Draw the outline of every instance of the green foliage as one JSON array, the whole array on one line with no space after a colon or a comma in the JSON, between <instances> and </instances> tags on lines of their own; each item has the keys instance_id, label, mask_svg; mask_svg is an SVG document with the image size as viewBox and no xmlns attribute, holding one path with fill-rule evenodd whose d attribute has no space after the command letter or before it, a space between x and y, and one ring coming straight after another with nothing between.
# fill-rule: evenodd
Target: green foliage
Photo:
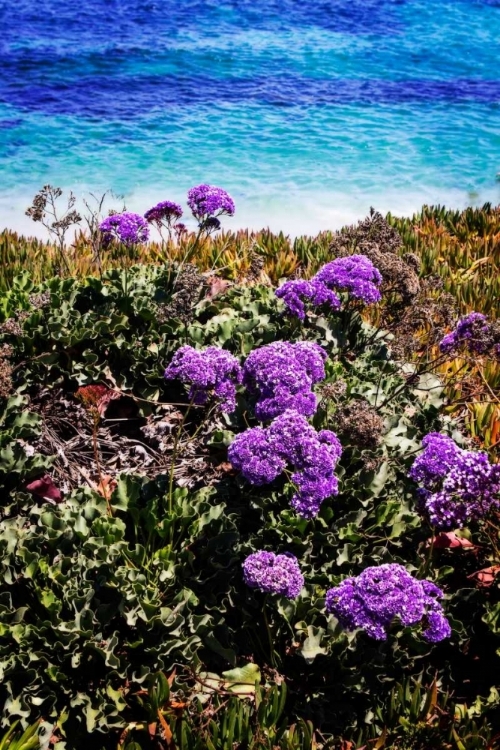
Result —
<instances>
[{"instance_id":1,"label":"green foliage","mask_svg":"<svg viewBox=\"0 0 500 750\"><path fill-rule=\"evenodd\" d=\"M0 737L0 750L41 750L40 738L38 733L39 727L38 722L28 727L23 731L18 729L19 721L14 722L6 733Z\"/></svg>"},{"instance_id":2,"label":"green foliage","mask_svg":"<svg viewBox=\"0 0 500 750\"><path fill-rule=\"evenodd\" d=\"M500 293L499 256L500 248L500 209L487 203L480 208L469 207L463 211L449 210L441 206L426 206L411 218L386 217L402 236L403 244L396 252L416 254L421 266L421 275L439 277L444 291L451 293L461 314L476 311L498 316ZM293 240L282 232L278 234L266 230L259 232L221 232L198 243L193 261L202 273L215 270L222 278L237 281L261 279L277 284L280 279L299 273L308 279L324 263L332 259L332 240L338 239L339 233L321 232L315 237L301 236ZM72 275L81 279L115 269L121 271L137 261L153 264L171 263L192 255L195 233L185 234L179 243L151 243L138 247L115 245L96 253L96 223L99 213L98 200L88 232L79 234L63 255ZM465 416L468 431L494 453L500 443L500 405L496 396L500 382L500 365L491 362L487 367L472 368L465 393L448 389L448 400L457 402L452 409L457 419ZM59 246L4 230L0 235L0 290L12 289L20 272L37 284L59 272L60 260ZM425 295L428 306L445 299L444 292L431 285ZM456 360L453 368L440 371L444 379L453 381L455 372L464 366L462 360ZM375 235L363 237L384 250L384 238ZM339 235L356 234L356 228L344 227Z\"/></svg>"},{"instance_id":3,"label":"green foliage","mask_svg":"<svg viewBox=\"0 0 500 750\"><path fill-rule=\"evenodd\" d=\"M312 723L301 720L290 726L283 720L287 692L285 683L264 686L253 685L253 698L231 696L229 689L223 690L224 681L206 690L207 682L203 683L202 692L195 696L186 710L186 704L180 704L170 701L170 685L162 673L152 676L146 696L140 700L144 715L144 722L130 724L119 747L124 750L141 750L150 746L151 741L158 733L169 746L185 750L232 750L236 747L243 747L249 750L308 750L313 747L318 747ZM248 664L238 672L250 671L255 673L256 665Z\"/></svg>"},{"instance_id":4,"label":"green foliage","mask_svg":"<svg viewBox=\"0 0 500 750\"><path fill-rule=\"evenodd\" d=\"M311 317L303 326L283 316L281 306L268 286L233 286L223 295L200 300L187 319L160 316L161 306L175 295L171 268L137 267L106 272L101 279L52 279L39 288L23 277L3 299L0 314L4 320L26 310L19 337L4 333L0 342L12 344L16 395L6 404L0 436L8 500L0 511L0 698L6 721L43 719L54 724L68 750L92 747L152 748L162 732L167 747L229 749L233 747L300 750L333 744L339 736L353 742L367 730L396 731L384 713L395 695L393 714L418 723L421 699L396 692L411 675L428 686L438 671L445 690L456 689L462 706L489 694L497 676L497 589L480 590L468 576L488 561L479 549L475 557L463 550L435 550L425 543L434 533L419 517L406 472L425 432L454 426L440 416L443 392L434 378L397 366L382 334L363 321L356 307L327 318ZM231 437L253 423L243 390L235 413L224 417L202 409L189 416L185 387L164 380L163 371L173 352L182 344L223 346L242 359L255 347L277 339L318 341L328 352L327 377L318 389L320 404L312 423L318 429L333 429L342 404L367 404L382 418L382 429L372 447L360 447L353 435L343 434L339 496L326 500L317 519L300 519L289 507L291 489L281 477L269 486L254 488L224 467ZM95 477L86 487L69 487L57 505L31 499L23 491L27 479L47 468L49 459L36 453L28 458L19 441L35 442L41 423L29 410L43 389L61 389L69 405L79 385L103 383L138 406L134 414L121 417L124 431L134 421L160 416L162 405L177 406L185 416L178 455L169 448L173 468L150 477L117 471L106 486ZM454 631L451 642L434 647L422 641L418 632L395 624L387 642L374 642L362 633L345 633L323 607L326 590L347 576L381 562L399 562L444 586ZM289 550L298 557L308 585L297 601L267 598L242 584L241 562L257 549ZM183 487L175 480L184 464L198 457L203 455L207 472ZM50 304L34 310L29 295L49 291Z\"/></svg>"},{"instance_id":5,"label":"green foliage","mask_svg":"<svg viewBox=\"0 0 500 750\"><path fill-rule=\"evenodd\" d=\"M500 747L500 737L495 736L485 717L477 721L473 714L454 702L449 694L440 690L436 679L428 686L423 685L420 678L413 678L396 685L390 692L385 703L378 706L374 714L369 715L366 729L359 734L355 746L364 746L397 750L427 750L431 748L441 748L445 750L493 750ZM495 700L498 704L498 693Z\"/></svg>"},{"instance_id":6,"label":"green foliage","mask_svg":"<svg viewBox=\"0 0 500 750\"><path fill-rule=\"evenodd\" d=\"M37 415L29 413L26 409L27 400L18 394L5 400L0 400L0 488L7 494L12 487L20 488L27 480L39 473L51 463L45 457L31 453L29 448L30 442L40 434L40 423ZM4 493L4 502L8 498Z\"/></svg>"}]
</instances>

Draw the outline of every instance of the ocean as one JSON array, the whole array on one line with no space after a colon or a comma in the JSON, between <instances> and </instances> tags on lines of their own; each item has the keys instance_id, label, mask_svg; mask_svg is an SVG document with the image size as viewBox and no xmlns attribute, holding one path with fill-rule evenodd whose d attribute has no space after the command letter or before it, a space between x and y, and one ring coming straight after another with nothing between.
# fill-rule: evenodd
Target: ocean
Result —
<instances>
[{"instance_id":1,"label":"ocean","mask_svg":"<svg viewBox=\"0 0 500 750\"><path fill-rule=\"evenodd\" d=\"M31 233L38 228L23 214L35 192L47 182L72 191L80 198L110 189L122 197L128 209L142 212L161 199L183 203L189 187L204 182L221 186L235 198L236 215L223 223L228 229L269 227L293 235L337 228L364 216L369 208L409 215L427 202L457 208L500 199L500 0L99 0L0 0L0 225Z\"/></svg>"}]
</instances>

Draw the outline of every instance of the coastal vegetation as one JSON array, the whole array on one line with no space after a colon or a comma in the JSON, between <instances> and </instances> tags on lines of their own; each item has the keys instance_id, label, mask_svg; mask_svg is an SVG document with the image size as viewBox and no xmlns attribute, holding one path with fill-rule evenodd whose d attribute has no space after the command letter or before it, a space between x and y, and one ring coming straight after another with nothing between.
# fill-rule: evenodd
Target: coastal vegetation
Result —
<instances>
[{"instance_id":1,"label":"coastal vegetation","mask_svg":"<svg viewBox=\"0 0 500 750\"><path fill-rule=\"evenodd\" d=\"M31 217L48 225L55 241L43 242L4 231L1 237L0 382L0 694L5 732L0 748L223 750L481 749L499 748L500 697L498 693L500 531L498 270L500 247L500 211L490 206L458 213L429 207L410 220L372 213L355 227L294 240L268 231L224 233L221 222L236 209L226 191L202 184L189 192L187 203L197 225L192 233L181 222L182 206L165 200L141 216L122 210L101 215L102 202L82 219L71 199L62 215L56 212L61 193L47 185L29 208ZM151 225L161 233L157 242L148 240ZM69 243L70 230L86 224Z\"/></svg>"}]
</instances>

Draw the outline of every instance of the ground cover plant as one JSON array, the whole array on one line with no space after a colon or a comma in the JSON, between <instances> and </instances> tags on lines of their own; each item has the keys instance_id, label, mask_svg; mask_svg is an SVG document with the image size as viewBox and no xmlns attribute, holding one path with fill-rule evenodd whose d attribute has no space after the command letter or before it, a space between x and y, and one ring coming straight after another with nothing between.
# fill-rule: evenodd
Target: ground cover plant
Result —
<instances>
[{"instance_id":1,"label":"ground cover plant","mask_svg":"<svg viewBox=\"0 0 500 750\"><path fill-rule=\"evenodd\" d=\"M181 206L165 201L152 208L148 218L165 232L160 262L105 269L103 252L134 259L146 241L147 219L124 212L103 219L98 273L80 278L61 273L40 284L25 273L12 281L0 304L1 385L0 476L4 499L0 513L0 696L7 743L21 742L23 729L37 721L40 746L58 748L267 748L498 748L499 699L497 691L500 603L497 584L500 481L497 463L468 436L459 412L449 410L440 373L448 372L449 389L462 387L463 369L495 366L499 341L494 317L465 316L434 294L433 279L419 277L415 257L402 254L396 230L375 215L356 228L328 238L322 256L306 276L275 284L256 266L246 279L201 272L192 263L213 247L222 216L235 210L225 192L204 184L190 193L188 203L199 225L189 244L178 226ZM457 354L467 365L451 373Z\"/></svg>"},{"instance_id":2,"label":"ground cover plant","mask_svg":"<svg viewBox=\"0 0 500 750\"><path fill-rule=\"evenodd\" d=\"M386 221L376 214L355 227L347 227L337 233L325 232L315 237L299 237L292 241L282 233L278 235L265 231L227 233L216 216L200 237L183 223L183 208L179 203L164 201L145 212L150 227L161 230L161 241L155 241L151 232L149 242L140 244L105 244L98 227L109 211L125 212L122 201L109 194L84 198L85 211L76 215L71 194L67 202L57 187L45 186L34 199L28 215L52 229L53 242L48 242L22 237L7 230L0 233L0 289L9 289L16 274L26 271L38 282L58 272L84 277L111 268L122 268L136 262L163 263L191 256L201 273L216 269L218 276L229 281L268 280L277 285L280 279L297 276L308 280L335 253L363 246L363 253L378 254L378 261L384 261L376 247L391 250L384 265L394 284L403 286L410 297L415 286L415 272L421 276L417 309L408 308L400 326L401 342L411 333L413 351L420 355L428 335L428 324L440 306L442 315L452 303L455 307L455 317L472 312L484 313L494 319L498 316L498 267L500 227L500 212L489 204L463 211L449 211L442 207L426 207L417 215L404 219L388 216ZM454 386L447 392L448 410L466 419L468 430L480 443L496 451L500 443L499 367L496 362L478 362L456 356L445 363L439 373L446 383L450 379ZM412 276L407 263L402 265L394 255L413 258L416 265ZM75 226L79 230L73 241L70 232ZM390 232L386 222L397 229L397 235ZM400 319L392 315L392 324ZM457 383L456 372L462 375Z\"/></svg>"}]
</instances>

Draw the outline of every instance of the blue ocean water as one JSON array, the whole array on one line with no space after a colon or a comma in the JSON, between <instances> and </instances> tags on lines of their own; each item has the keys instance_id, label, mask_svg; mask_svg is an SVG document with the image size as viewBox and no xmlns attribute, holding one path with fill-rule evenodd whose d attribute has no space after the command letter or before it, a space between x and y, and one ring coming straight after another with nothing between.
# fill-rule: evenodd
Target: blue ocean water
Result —
<instances>
[{"instance_id":1,"label":"blue ocean water","mask_svg":"<svg viewBox=\"0 0 500 750\"><path fill-rule=\"evenodd\" d=\"M72 189L78 195L110 189L124 196L128 208L142 212L159 199L183 201L188 188L203 181L226 187L236 200L237 212L229 226L273 227L295 234L333 228L364 214L370 206L406 214L431 201L458 207L487 200L500 203L500 71L500 0L264 0L0 0L0 223L18 229L30 228L23 211L38 188L48 182Z\"/></svg>"}]
</instances>

